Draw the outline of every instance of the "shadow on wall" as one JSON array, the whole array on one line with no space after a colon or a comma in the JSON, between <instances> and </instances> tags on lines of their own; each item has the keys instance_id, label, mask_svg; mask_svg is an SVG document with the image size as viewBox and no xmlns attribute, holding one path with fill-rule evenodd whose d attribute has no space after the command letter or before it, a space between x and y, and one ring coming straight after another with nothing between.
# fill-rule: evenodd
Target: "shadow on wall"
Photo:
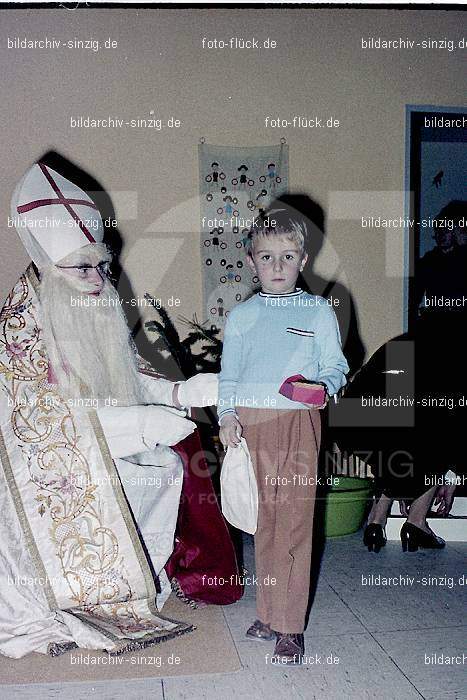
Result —
<instances>
[{"instance_id":1,"label":"shadow on wall","mask_svg":"<svg viewBox=\"0 0 467 700\"><path fill-rule=\"evenodd\" d=\"M299 275L297 286L312 294L319 295L327 299L338 300L339 304L332 306L336 314L339 324L342 340L342 347L350 368L349 378L362 366L365 355L365 348L361 339L359 329L358 315L352 295L343 283L334 279L326 279L317 274L314 270L314 264L323 246L325 237L325 215L321 206L304 193L290 193L280 196L273 204L279 206L281 202L294 209L307 219L308 234L305 243L305 249L308 254L308 260L303 272Z\"/></svg>"}]
</instances>

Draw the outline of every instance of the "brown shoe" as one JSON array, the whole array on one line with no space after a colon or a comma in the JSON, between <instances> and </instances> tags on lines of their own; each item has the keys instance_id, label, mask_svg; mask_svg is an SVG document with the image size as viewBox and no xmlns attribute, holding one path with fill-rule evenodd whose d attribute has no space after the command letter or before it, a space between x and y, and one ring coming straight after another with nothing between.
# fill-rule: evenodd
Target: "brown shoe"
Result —
<instances>
[{"instance_id":1,"label":"brown shoe","mask_svg":"<svg viewBox=\"0 0 467 700\"><path fill-rule=\"evenodd\" d=\"M264 641L270 641L274 638L274 634L269 625L263 623L259 620L255 620L255 621L246 632L246 636L257 640Z\"/></svg>"},{"instance_id":2,"label":"brown shoe","mask_svg":"<svg viewBox=\"0 0 467 700\"><path fill-rule=\"evenodd\" d=\"M288 634L276 633L276 639L277 639L273 657L278 663L289 664L301 664L304 653L304 638L303 634Z\"/></svg>"}]
</instances>

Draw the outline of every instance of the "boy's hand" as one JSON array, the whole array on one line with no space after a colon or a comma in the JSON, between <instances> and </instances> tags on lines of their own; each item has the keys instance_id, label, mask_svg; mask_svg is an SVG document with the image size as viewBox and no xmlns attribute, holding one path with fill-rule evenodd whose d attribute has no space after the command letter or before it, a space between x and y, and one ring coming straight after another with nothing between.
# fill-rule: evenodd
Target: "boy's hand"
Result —
<instances>
[{"instance_id":1,"label":"boy's hand","mask_svg":"<svg viewBox=\"0 0 467 700\"><path fill-rule=\"evenodd\" d=\"M329 400L329 396L327 387L324 383L320 382L317 382L317 384L322 384L325 390L324 400L322 404L320 405L306 403L304 404L313 409L324 409L327 404Z\"/></svg>"},{"instance_id":2,"label":"boy's hand","mask_svg":"<svg viewBox=\"0 0 467 700\"><path fill-rule=\"evenodd\" d=\"M228 447L237 447L240 443L240 438L242 434L242 426L234 414L228 414L221 419L219 437L225 449Z\"/></svg>"},{"instance_id":3,"label":"boy's hand","mask_svg":"<svg viewBox=\"0 0 467 700\"><path fill-rule=\"evenodd\" d=\"M329 396L326 392L324 401L322 405L308 404L309 403L303 404L310 408L315 409L324 409L327 404L329 400Z\"/></svg>"}]
</instances>

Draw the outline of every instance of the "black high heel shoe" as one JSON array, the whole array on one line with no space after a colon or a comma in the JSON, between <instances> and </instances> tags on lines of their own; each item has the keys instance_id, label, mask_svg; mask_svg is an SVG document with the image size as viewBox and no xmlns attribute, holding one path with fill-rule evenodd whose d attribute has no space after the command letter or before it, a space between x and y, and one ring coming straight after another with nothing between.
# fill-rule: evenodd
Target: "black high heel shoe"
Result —
<instances>
[{"instance_id":1,"label":"black high heel shoe","mask_svg":"<svg viewBox=\"0 0 467 700\"><path fill-rule=\"evenodd\" d=\"M420 548L439 549L444 548L446 544L444 540L433 533L428 533L410 523L407 522L402 526L400 534L403 552L407 551L412 552L416 551Z\"/></svg>"},{"instance_id":2,"label":"black high heel shoe","mask_svg":"<svg viewBox=\"0 0 467 700\"><path fill-rule=\"evenodd\" d=\"M375 551L376 553L380 551L381 547L385 546L386 540L383 527L380 524L372 523L367 525L364 531L363 540L364 545L368 547L368 551Z\"/></svg>"}]
</instances>

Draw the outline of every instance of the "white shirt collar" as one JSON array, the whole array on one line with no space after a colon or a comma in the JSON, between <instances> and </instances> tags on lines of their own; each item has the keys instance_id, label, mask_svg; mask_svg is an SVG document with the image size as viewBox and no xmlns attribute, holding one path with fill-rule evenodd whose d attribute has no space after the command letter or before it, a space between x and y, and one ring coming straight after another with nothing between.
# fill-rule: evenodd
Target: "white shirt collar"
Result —
<instances>
[{"instance_id":1,"label":"white shirt collar","mask_svg":"<svg viewBox=\"0 0 467 700\"><path fill-rule=\"evenodd\" d=\"M303 290L300 288L295 288L297 289L293 292L285 293L267 293L260 291L259 294L260 297L285 297L285 298L298 296L302 294L303 294Z\"/></svg>"}]
</instances>

